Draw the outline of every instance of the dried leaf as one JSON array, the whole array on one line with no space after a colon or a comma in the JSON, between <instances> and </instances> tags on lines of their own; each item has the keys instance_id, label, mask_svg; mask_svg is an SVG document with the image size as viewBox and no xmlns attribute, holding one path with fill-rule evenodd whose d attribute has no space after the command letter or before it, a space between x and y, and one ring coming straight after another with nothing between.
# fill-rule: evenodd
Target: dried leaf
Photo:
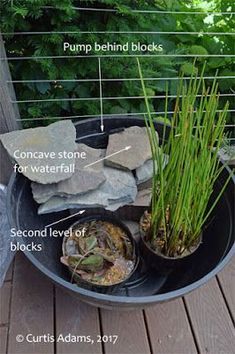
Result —
<instances>
[{"instance_id":1,"label":"dried leaf","mask_svg":"<svg viewBox=\"0 0 235 354\"><path fill-rule=\"evenodd\" d=\"M123 239L125 251L125 258L130 260L133 259L133 247L131 243L128 239L124 238Z\"/></svg>"},{"instance_id":2,"label":"dried leaf","mask_svg":"<svg viewBox=\"0 0 235 354\"><path fill-rule=\"evenodd\" d=\"M74 268L78 267L79 263L80 264L83 257L80 255L71 255L73 256L69 256L67 257L69 266L70 266Z\"/></svg>"},{"instance_id":3,"label":"dried leaf","mask_svg":"<svg viewBox=\"0 0 235 354\"><path fill-rule=\"evenodd\" d=\"M116 251L116 247L112 239L108 234L106 237L106 242L108 246L113 252Z\"/></svg>"},{"instance_id":4,"label":"dried leaf","mask_svg":"<svg viewBox=\"0 0 235 354\"><path fill-rule=\"evenodd\" d=\"M111 263L115 263L114 262L116 258L115 254L109 249L104 249L96 247L96 248L93 249L93 253L99 255L101 255L104 259L105 260Z\"/></svg>"},{"instance_id":5,"label":"dried leaf","mask_svg":"<svg viewBox=\"0 0 235 354\"><path fill-rule=\"evenodd\" d=\"M87 237L85 240L86 246L86 250L89 251L93 249L93 248L97 246L97 238L94 236L89 236L91 237Z\"/></svg>"},{"instance_id":6,"label":"dried leaf","mask_svg":"<svg viewBox=\"0 0 235 354\"><path fill-rule=\"evenodd\" d=\"M67 266L69 266L68 259L68 257L64 256L60 258L61 263Z\"/></svg>"},{"instance_id":7,"label":"dried leaf","mask_svg":"<svg viewBox=\"0 0 235 354\"><path fill-rule=\"evenodd\" d=\"M86 253L86 242L84 238L82 237L81 237L77 239L77 242L79 250L82 255Z\"/></svg>"},{"instance_id":8,"label":"dried leaf","mask_svg":"<svg viewBox=\"0 0 235 354\"><path fill-rule=\"evenodd\" d=\"M90 255L90 256L82 260L78 267L81 269L88 271L95 272L100 270L103 268L103 264L104 260L102 256L100 255Z\"/></svg>"}]
</instances>

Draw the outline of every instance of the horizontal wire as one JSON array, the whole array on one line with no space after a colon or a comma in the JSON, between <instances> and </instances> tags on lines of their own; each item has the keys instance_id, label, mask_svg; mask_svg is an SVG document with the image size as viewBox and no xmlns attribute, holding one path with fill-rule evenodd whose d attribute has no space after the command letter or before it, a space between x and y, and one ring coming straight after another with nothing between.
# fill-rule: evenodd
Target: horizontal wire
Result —
<instances>
[{"instance_id":1,"label":"horizontal wire","mask_svg":"<svg viewBox=\"0 0 235 354\"><path fill-rule=\"evenodd\" d=\"M101 116L99 115L77 115L73 116L67 116L45 117L30 118L26 118L16 119L19 121L38 120L54 120L65 119L90 118L98 118ZM139 113L128 113L122 114L124 113L110 114L103 114L104 117L111 117L126 116L145 115L148 113L146 112L143 112ZM164 113L170 114L174 114L174 111L170 111L166 112L162 111L164 112L151 112L151 114L162 115L166 114ZM228 112L235 112L235 108L234 110L233 109L231 110L226 111ZM224 111L223 110L218 110L215 112L219 113ZM235 126L235 125L229 125L231 124L225 126L227 127L231 127ZM195 110L194 113L196 112Z\"/></svg>"},{"instance_id":2,"label":"horizontal wire","mask_svg":"<svg viewBox=\"0 0 235 354\"><path fill-rule=\"evenodd\" d=\"M199 55L193 54L140 54L136 55L128 54L115 54L113 55L74 55L70 56L66 55L50 56L45 56L17 57L0 57L0 60L3 61L25 60L56 59L69 59L78 58L82 59L99 58L124 58L129 57L133 58L142 57L146 58L153 57L173 57L175 58L180 57L178 58L185 57L193 58L206 57L204 58L213 57L235 58L235 55L227 54L215 54L211 55L205 54L197 54Z\"/></svg>"},{"instance_id":3,"label":"horizontal wire","mask_svg":"<svg viewBox=\"0 0 235 354\"><path fill-rule=\"evenodd\" d=\"M130 9L131 14L132 13L136 13L163 14L189 14L196 15L194 14L203 15L234 15L235 13L235 12L212 12L206 11L208 12L194 11L176 11L148 10L140 10ZM80 11L85 11L104 12L111 12L115 13L119 12L118 10L114 9L92 8L76 7L72 7L72 9ZM44 6L41 8L48 9L59 9L53 6Z\"/></svg>"},{"instance_id":4,"label":"horizontal wire","mask_svg":"<svg viewBox=\"0 0 235 354\"><path fill-rule=\"evenodd\" d=\"M47 83L54 82L52 83L63 82L93 82L99 82L99 81L98 77L97 79L51 79L25 80L8 80L5 82L10 83L18 84L21 83L41 83L45 82ZM141 81L141 79L139 78L109 78L103 79L102 77L102 82L109 82L130 81ZM180 77L165 77L163 78L143 78L144 81L159 81L176 80L180 80ZM235 79L235 76L206 76L208 77L203 77L207 80L212 79ZM190 77L185 77L182 79L186 80L190 80L192 78ZM201 78L195 78L198 80Z\"/></svg>"},{"instance_id":5,"label":"horizontal wire","mask_svg":"<svg viewBox=\"0 0 235 354\"><path fill-rule=\"evenodd\" d=\"M2 32L2 35L43 35L64 34L146 34L153 35L158 34L165 35L220 35L235 35L235 32L202 32L204 31L198 32L193 32L167 31L33 31L27 31L23 32Z\"/></svg>"},{"instance_id":6,"label":"horizontal wire","mask_svg":"<svg viewBox=\"0 0 235 354\"><path fill-rule=\"evenodd\" d=\"M67 101L99 101L100 97L90 97L74 98L76 97L70 98L61 98L57 97L59 98L42 99L36 100L37 99L27 100L13 100L10 102L14 104L19 103L19 104L24 103L32 103L47 102L51 102L62 101L60 102ZM113 97L104 97L101 99L106 100L117 100L136 99L143 99L146 97L144 96L129 96L125 97L115 96ZM159 99L167 97L164 95L155 95L153 96L148 96L149 99ZM232 94L220 94L219 97L235 97L235 93L230 93ZM175 98L178 96L176 95L168 95L168 98ZM195 97L200 97L203 95L198 95ZM208 98L212 95L207 95ZM181 95L177 97L184 97Z\"/></svg>"}]
</instances>

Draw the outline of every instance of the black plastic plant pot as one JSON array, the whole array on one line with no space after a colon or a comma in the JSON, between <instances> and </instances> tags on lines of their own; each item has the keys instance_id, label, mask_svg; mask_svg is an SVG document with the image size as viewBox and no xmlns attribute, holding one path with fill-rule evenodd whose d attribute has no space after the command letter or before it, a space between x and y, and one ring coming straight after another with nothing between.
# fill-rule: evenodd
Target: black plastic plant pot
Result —
<instances>
[{"instance_id":1,"label":"black plastic plant pot","mask_svg":"<svg viewBox=\"0 0 235 354\"><path fill-rule=\"evenodd\" d=\"M170 300L184 295L202 285L215 275L229 262L235 251L234 201L235 179L231 178L210 219L207 227L203 233L203 242L193 256L188 258L180 268L174 269L165 276L155 270L150 269L142 257L136 270L129 280L112 294L102 294L76 285L71 283L71 276L64 265L60 261L62 242L62 237L23 237L16 240L25 250L25 254L33 264L56 284L68 290L78 298L92 305L112 309L116 308L120 309L141 308L161 302ZM43 230L49 224L78 212L77 209L42 215L37 215L38 205L33 199L30 181L21 174L13 174L8 187L8 209L10 226L19 230ZM106 148L109 135L132 126L145 127L144 118L123 116L118 118L104 117L105 133L100 132L100 119L95 118L75 123L77 134L77 142L86 144L94 148ZM111 214L123 221L128 220L136 222L137 230L139 221L147 206L139 207L126 206ZM215 199L232 170L226 167L216 182L211 202ZM59 226L64 230L77 220L77 216L73 219L69 219L62 224L57 224L57 230ZM28 251L27 247L33 243L41 245L42 251ZM161 139L163 135L164 126L156 123L156 129ZM95 214L102 214L103 210L98 210Z\"/></svg>"},{"instance_id":2,"label":"black plastic plant pot","mask_svg":"<svg viewBox=\"0 0 235 354\"><path fill-rule=\"evenodd\" d=\"M119 289L129 280L136 270L139 262L139 258L137 244L128 227L118 219L109 215L102 214L104 215L93 215L86 217L81 218L70 226L69 229L74 230L81 225L87 222L96 221L105 221L110 223L115 226L117 226L122 230L123 230L129 239L132 245L133 249L133 258L134 266L132 270L127 277L120 282L110 285L101 285L92 283L82 279L79 275L74 272L73 268L69 269L71 275L77 284L77 285L89 290L100 293L105 294L113 294ZM66 238L64 237L63 241L62 246L63 255L65 255L65 242Z\"/></svg>"},{"instance_id":3,"label":"black plastic plant pot","mask_svg":"<svg viewBox=\"0 0 235 354\"><path fill-rule=\"evenodd\" d=\"M163 254L152 249L150 245L146 240L146 236L144 232L140 229L140 251L147 264L149 268L151 268L156 271L160 274L166 276L176 269L180 272L180 268L182 268L184 264L188 265L192 262L198 257L198 250L202 242L202 237L199 238L198 243L191 252L184 256L174 257L168 257Z\"/></svg>"}]
</instances>

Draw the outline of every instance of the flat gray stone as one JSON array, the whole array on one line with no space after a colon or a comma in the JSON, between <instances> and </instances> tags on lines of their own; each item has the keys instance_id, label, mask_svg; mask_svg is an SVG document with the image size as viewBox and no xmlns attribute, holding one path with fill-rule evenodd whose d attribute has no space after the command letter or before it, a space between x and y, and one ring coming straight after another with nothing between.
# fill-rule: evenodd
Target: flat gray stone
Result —
<instances>
[{"instance_id":1,"label":"flat gray stone","mask_svg":"<svg viewBox=\"0 0 235 354\"><path fill-rule=\"evenodd\" d=\"M1 287L4 281L6 274L7 271L12 261L15 254L15 252L11 250L11 243L15 244L15 240L11 235L11 231L7 215L7 202L6 204L7 196L7 189L4 185L0 184L0 217L1 221L0 226L0 255L1 253L0 262L0 287Z\"/></svg>"},{"instance_id":2,"label":"flat gray stone","mask_svg":"<svg viewBox=\"0 0 235 354\"><path fill-rule=\"evenodd\" d=\"M138 191L140 191L146 189L152 188L152 179L149 179L148 181L141 183L137 185Z\"/></svg>"},{"instance_id":3,"label":"flat gray stone","mask_svg":"<svg viewBox=\"0 0 235 354\"><path fill-rule=\"evenodd\" d=\"M105 164L111 166L119 168L126 170L134 170L141 166L148 160L151 158L151 148L149 142L147 131L147 128L143 127L143 128L135 126L127 128L122 132L110 135L108 145L106 152L106 157L121 150L131 145L130 149L122 152L113 156L109 157L105 160Z\"/></svg>"},{"instance_id":4,"label":"flat gray stone","mask_svg":"<svg viewBox=\"0 0 235 354\"><path fill-rule=\"evenodd\" d=\"M40 204L44 203L54 196L62 196L76 195L83 194L96 189L106 180L106 178L102 169L103 167L103 163L98 163L90 167L85 168L85 166L98 160L104 156L105 150L95 149L88 146L84 144L77 144L77 148L76 151L86 153L86 159L76 159L75 166L75 171L73 175L69 178L63 181L57 183L49 184L45 185L33 182L31 185L34 199Z\"/></svg>"},{"instance_id":5,"label":"flat gray stone","mask_svg":"<svg viewBox=\"0 0 235 354\"><path fill-rule=\"evenodd\" d=\"M20 130L0 135L0 139L3 145L9 154L18 164L24 168L23 174L31 180L42 184L55 183L68 178L73 174L72 168L69 168L75 163L75 159L59 158L58 153L64 151L67 153L75 151L76 147L75 138L76 140L76 130L72 122L67 120L54 123L46 127L41 127L37 128ZM47 158L45 157L41 159L29 158L18 158L13 155L17 149L19 153L26 152L39 152L48 153L55 152L55 158ZM61 166L64 163L65 168L57 171L56 173L45 173L39 170L38 171L32 170L41 166L44 168L52 168Z\"/></svg>"},{"instance_id":6,"label":"flat gray stone","mask_svg":"<svg viewBox=\"0 0 235 354\"><path fill-rule=\"evenodd\" d=\"M130 205L135 206L147 207L150 206L152 195L151 193L152 189L150 188L146 189L145 189L138 191L135 201Z\"/></svg>"},{"instance_id":7,"label":"flat gray stone","mask_svg":"<svg viewBox=\"0 0 235 354\"><path fill-rule=\"evenodd\" d=\"M67 197L54 197L50 198L47 202L41 205L38 210L38 214L43 214L67 209L76 208L87 208L102 207L108 210L112 210L113 211L124 205L131 203L136 199L137 192L137 188L134 176L131 172L121 170L109 167L104 166L103 170L106 180L98 189L88 192L84 194Z\"/></svg>"},{"instance_id":8,"label":"flat gray stone","mask_svg":"<svg viewBox=\"0 0 235 354\"><path fill-rule=\"evenodd\" d=\"M143 164L143 165L136 169L136 179L137 185L141 184L147 181L152 179L153 175L153 160L151 159L147 161ZM169 157L167 156L169 155L164 155L164 168L168 162Z\"/></svg>"},{"instance_id":9,"label":"flat gray stone","mask_svg":"<svg viewBox=\"0 0 235 354\"><path fill-rule=\"evenodd\" d=\"M221 160L225 163L229 164L231 166L235 166L235 145L232 145L227 148L221 148L218 152L218 154Z\"/></svg>"}]
</instances>

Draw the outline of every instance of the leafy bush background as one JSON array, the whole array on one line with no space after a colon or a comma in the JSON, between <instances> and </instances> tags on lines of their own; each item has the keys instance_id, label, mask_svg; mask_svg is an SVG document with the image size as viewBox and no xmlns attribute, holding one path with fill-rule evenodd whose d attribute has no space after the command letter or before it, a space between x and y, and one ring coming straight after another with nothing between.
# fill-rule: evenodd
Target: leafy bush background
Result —
<instances>
[{"instance_id":1,"label":"leafy bush background","mask_svg":"<svg viewBox=\"0 0 235 354\"><path fill-rule=\"evenodd\" d=\"M62 0L58 1L36 0L13 0L13 6L9 0L2 0L1 28L3 32L26 31L159 31L187 31L232 32L235 26L234 16L210 16L209 23L204 4L209 11L235 11L234 0L217 0L204 2L199 0L183 1L179 0L121 1L110 0L98 1L84 1ZM179 54L234 54L234 44L232 36L221 36L175 35L104 35L94 34L84 35L78 34L61 35L57 34L50 35L4 36L8 56L33 56L64 55L63 48L63 42L78 43L111 42L124 43L128 41L147 43L163 43L164 53ZM21 100L36 99L86 97L99 97L99 86L97 82L85 83L72 82L60 83L58 79L75 79L98 78L98 64L97 59L50 59L23 61L10 61L10 67L13 79L19 80L46 79L56 80L51 82L15 84L17 98ZM99 101L59 101L53 102L19 104L21 118L31 118L28 122L24 122L25 127L47 124L54 120L48 120L47 117L78 115L99 115ZM159 57L141 60L145 77L177 77L181 69L188 77L194 69L192 58ZM135 59L127 58L116 59L102 58L103 78L133 78L138 77L137 67ZM104 96L137 96L142 94L140 83L131 81L113 83L111 82L103 84ZM104 102L104 113L124 113L145 112L144 100L115 100ZM231 58L207 58L206 76L214 76L217 69L220 76L226 76L235 75L234 64ZM166 91L166 81L147 81L149 95L164 95ZM141 14L131 13L130 8L137 9L146 9L182 11L189 11L188 15L172 14ZM75 10L73 6L108 8L117 8L118 14L100 12L82 12ZM219 80L220 93L230 93L235 89L232 79ZM152 101L152 110L160 111L164 110L164 100L156 99ZM175 95L177 88L177 81L169 81L168 85L170 94ZM190 15L190 11L202 11L202 15ZM198 59L197 66L201 67L205 59ZM36 117L46 117L43 121L31 120ZM221 109L227 99L221 98ZM56 9L45 9L44 6L54 6ZM228 118L230 123L233 119L231 113ZM169 102L173 108L174 99Z\"/></svg>"}]
</instances>

